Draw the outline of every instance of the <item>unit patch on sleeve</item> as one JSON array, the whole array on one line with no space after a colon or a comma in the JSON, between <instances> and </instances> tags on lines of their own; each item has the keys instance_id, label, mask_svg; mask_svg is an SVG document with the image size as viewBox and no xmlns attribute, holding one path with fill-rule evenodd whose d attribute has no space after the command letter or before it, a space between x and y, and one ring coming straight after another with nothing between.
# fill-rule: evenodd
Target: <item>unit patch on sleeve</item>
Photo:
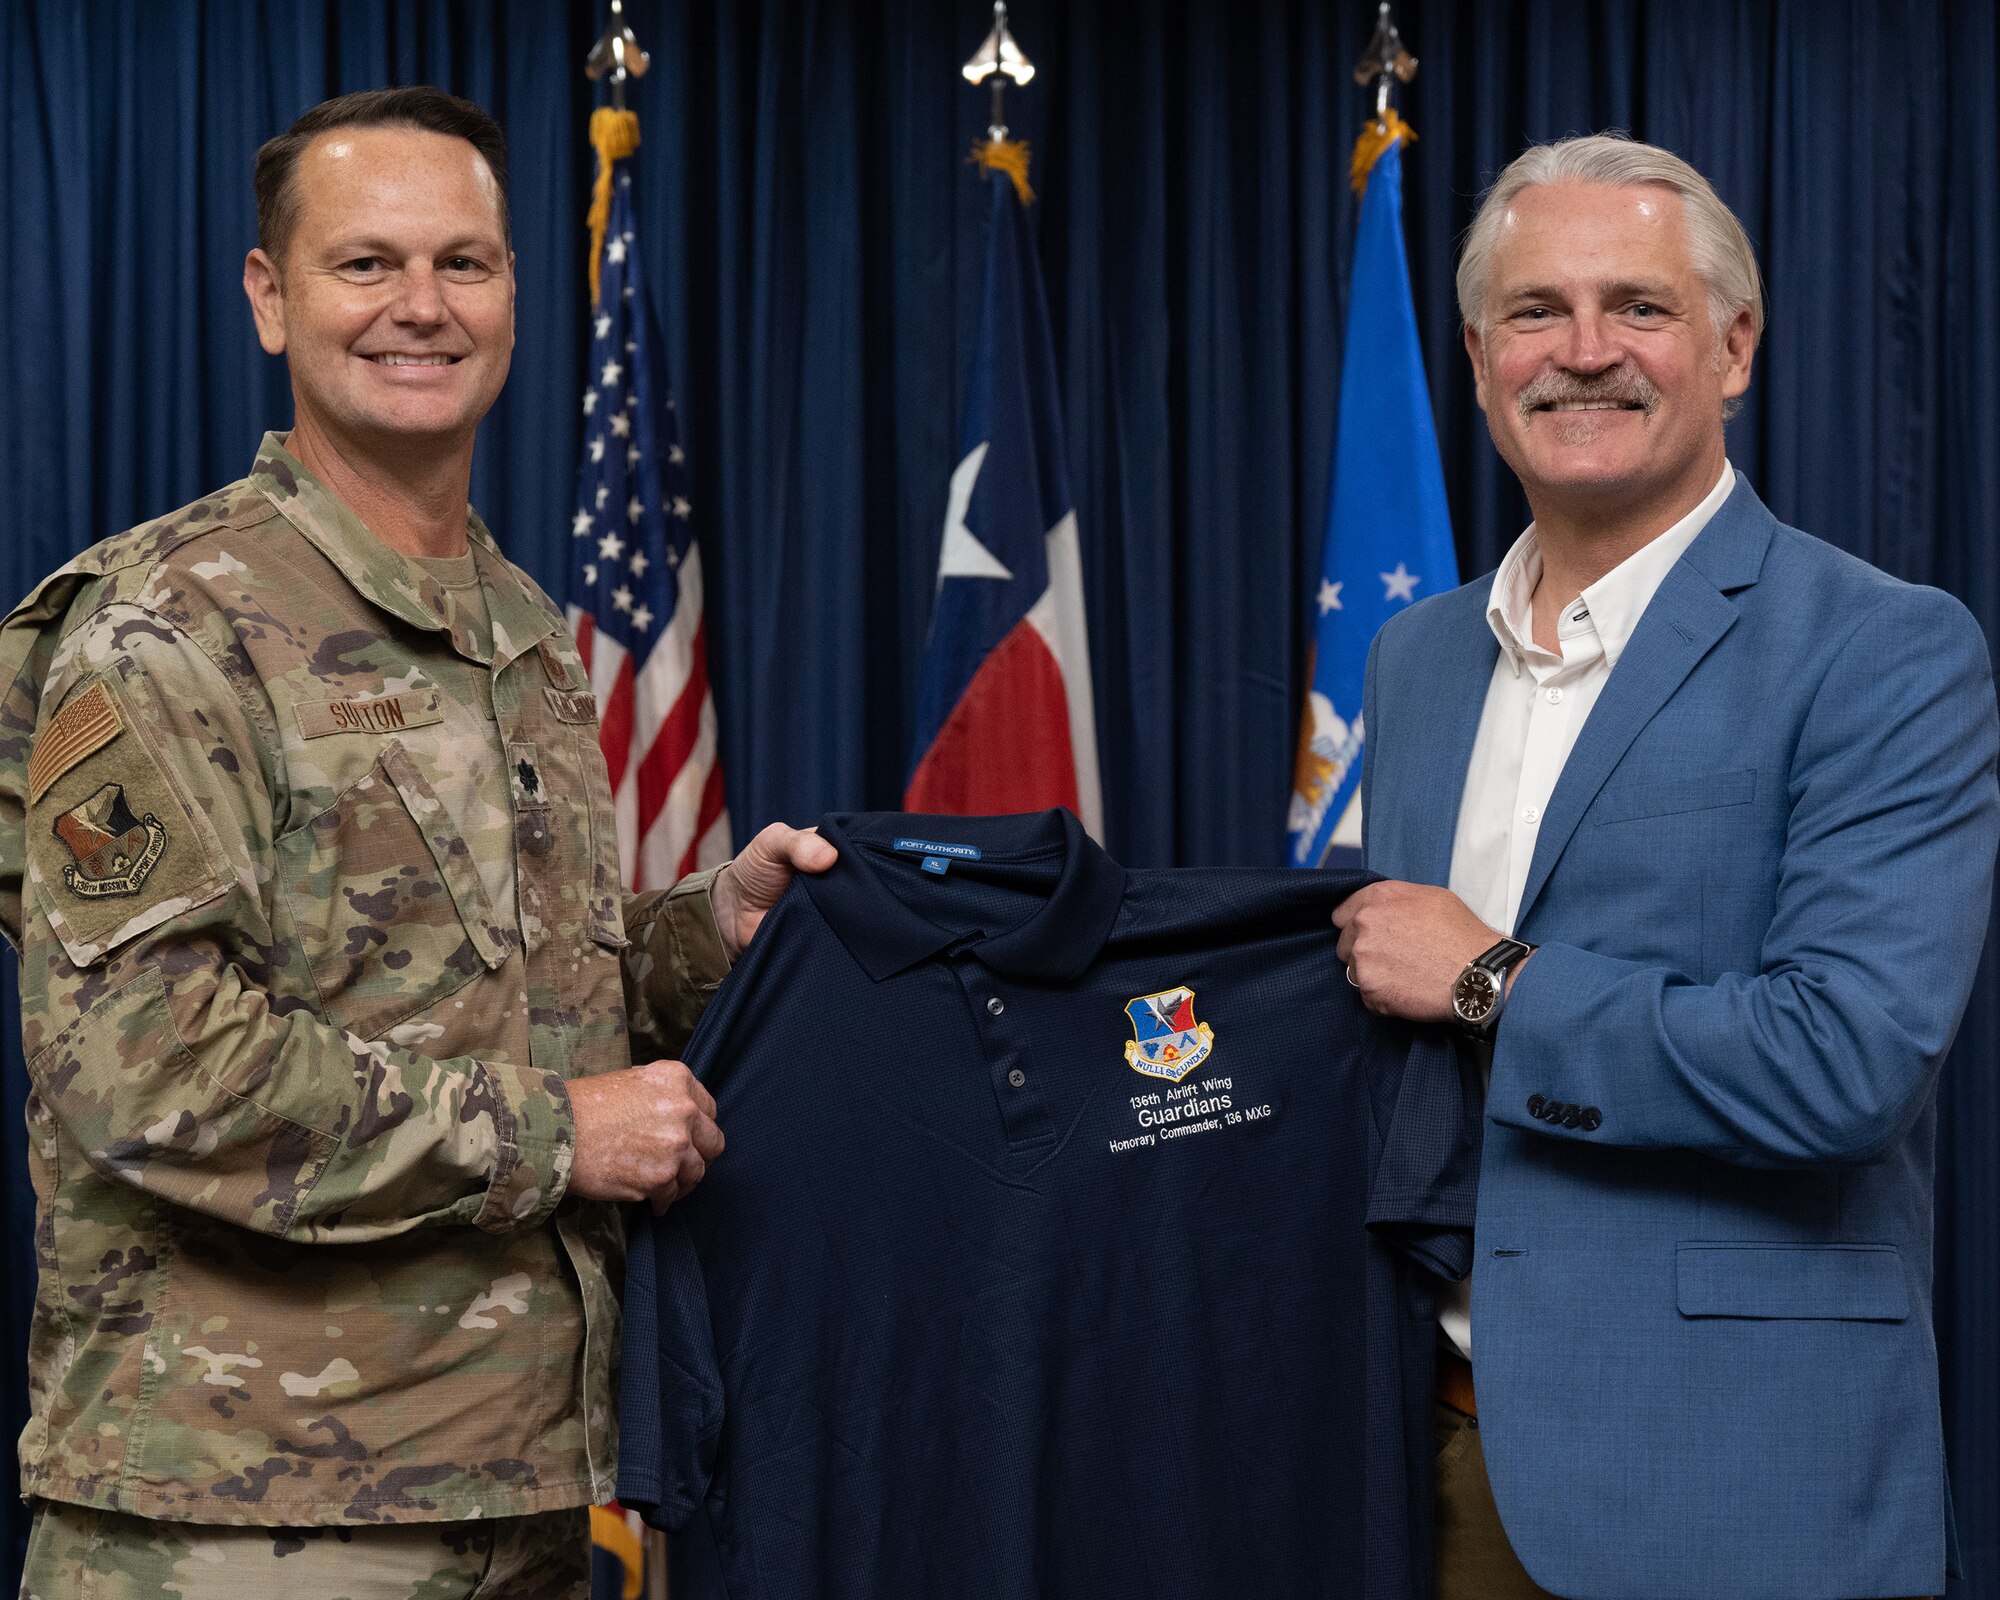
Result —
<instances>
[{"instance_id":1,"label":"unit patch on sleeve","mask_svg":"<svg viewBox=\"0 0 2000 1600\"><path fill-rule=\"evenodd\" d=\"M167 829L150 811L142 817L133 814L121 783L106 782L82 802L57 816L52 830L74 859L61 867L62 881L72 893L86 898L121 897L136 895L160 860L168 841Z\"/></svg>"},{"instance_id":2,"label":"unit patch on sleeve","mask_svg":"<svg viewBox=\"0 0 2000 1600\"><path fill-rule=\"evenodd\" d=\"M28 769L28 804L34 804L58 778L123 732L123 723L111 693L102 682L93 685L63 706L36 740Z\"/></svg>"}]
</instances>

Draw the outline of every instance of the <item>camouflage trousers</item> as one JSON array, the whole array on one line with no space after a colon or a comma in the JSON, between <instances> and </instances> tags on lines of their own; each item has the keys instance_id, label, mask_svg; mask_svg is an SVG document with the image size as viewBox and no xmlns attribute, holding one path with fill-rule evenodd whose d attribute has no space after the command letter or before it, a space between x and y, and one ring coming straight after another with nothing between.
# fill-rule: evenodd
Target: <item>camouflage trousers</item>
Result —
<instances>
[{"instance_id":1,"label":"camouflage trousers","mask_svg":"<svg viewBox=\"0 0 2000 1600\"><path fill-rule=\"evenodd\" d=\"M590 1593L590 1533L586 1508L480 1521L362 1526L283 1528L176 1523L138 1518L71 1504L37 1500L21 1590L23 1600L229 1600L585 1600Z\"/></svg>"}]
</instances>

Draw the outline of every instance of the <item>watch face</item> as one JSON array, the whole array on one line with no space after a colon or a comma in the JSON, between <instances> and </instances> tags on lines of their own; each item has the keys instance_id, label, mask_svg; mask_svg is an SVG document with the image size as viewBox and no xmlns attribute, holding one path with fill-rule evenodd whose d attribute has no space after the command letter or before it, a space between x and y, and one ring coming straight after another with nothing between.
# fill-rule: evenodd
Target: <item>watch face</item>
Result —
<instances>
[{"instance_id":1,"label":"watch face","mask_svg":"<svg viewBox=\"0 0 2000 1600\"><path fill-rule=\"evenodd\" d=\"M1454 987L1453 996L1454 1012L1461 1021L1474 1025L1484 1022L1491 1014L1500 991L1499 979L1483 968L1471 967L1461 974Z\"/></svg>"}]
</instances>

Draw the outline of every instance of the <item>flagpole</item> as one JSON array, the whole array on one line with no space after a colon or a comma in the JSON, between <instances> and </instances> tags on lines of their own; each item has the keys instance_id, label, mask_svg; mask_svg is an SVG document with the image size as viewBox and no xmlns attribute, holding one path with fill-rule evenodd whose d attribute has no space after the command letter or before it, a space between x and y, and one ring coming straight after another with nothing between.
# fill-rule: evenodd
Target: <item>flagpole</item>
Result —
<instances>
[{"instance_id":1,"label":"flagpole","mask_svg":"<svg viewBox=\"0 0 2000 1600\"><path fill-rule=\"evenodd\" d=\"M1350 170L1352 188L1361 199L1341 370L1337 429L1294 776L1286 824L1289 862L1296 867L1313 868L1362 843L1360 780L1366 736L1362 706L1368 650L1378 629L1398 610L1457 584L1457 567L1402 235L1400 150L1417 137L1392 104L1393 88L1411 82L1418 66L1396 28L1390 4L1382 3L1366 49L1352 72L1355 83L1372 91L1373 106L1355 143Z\"/></svg>"}]
</instances>

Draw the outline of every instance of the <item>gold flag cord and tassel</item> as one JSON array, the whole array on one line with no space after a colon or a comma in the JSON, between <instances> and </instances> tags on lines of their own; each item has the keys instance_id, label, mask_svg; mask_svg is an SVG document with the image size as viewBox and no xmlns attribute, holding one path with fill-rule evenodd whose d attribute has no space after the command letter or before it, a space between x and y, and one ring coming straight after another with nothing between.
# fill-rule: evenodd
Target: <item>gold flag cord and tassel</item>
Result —
<instances>
[{"instance_id":1,"label":"gold flag cord and tassel","mask_svg":"<svg viewBox=\"0 0 2000 1600\"><path fill-rule=\"evenodd\" d=\"M1035 198L1028 176L1031 149L1027 141L988 138L973 145L969 161L987 173L1002 172L1010 178L1022 205L1031 204Z\"/></svg>"},{"instance_id":2,"label":"gold flag cord and tassel","mask_svg":"<svg viewBox=\"0 0 2000 1600\"><path fill-rule=\"evenodd\" d=\"M1353 152L1350 175L1352 189L1357 195L1364 194L1373 167L1385 152L1399 142L1412 142L1418 135L1392 106L1385 109L1380 119L1371 117L1366 123Z\"/></svg>"},{"instance_id":3,"label":"gold flag cord and tassel","mask_svg":"<svg viewBox=\"0 0 2000 1600\"><path fill-rule=\"evenodd\" d=\"M602 254L611 211L613 164L633 154L640 144L637 112L606 106L593 110L587 135L599 161L586 222L590 232L589 279L591 302L596 307L599 299Z\"/></svg>"}]
</instances>

